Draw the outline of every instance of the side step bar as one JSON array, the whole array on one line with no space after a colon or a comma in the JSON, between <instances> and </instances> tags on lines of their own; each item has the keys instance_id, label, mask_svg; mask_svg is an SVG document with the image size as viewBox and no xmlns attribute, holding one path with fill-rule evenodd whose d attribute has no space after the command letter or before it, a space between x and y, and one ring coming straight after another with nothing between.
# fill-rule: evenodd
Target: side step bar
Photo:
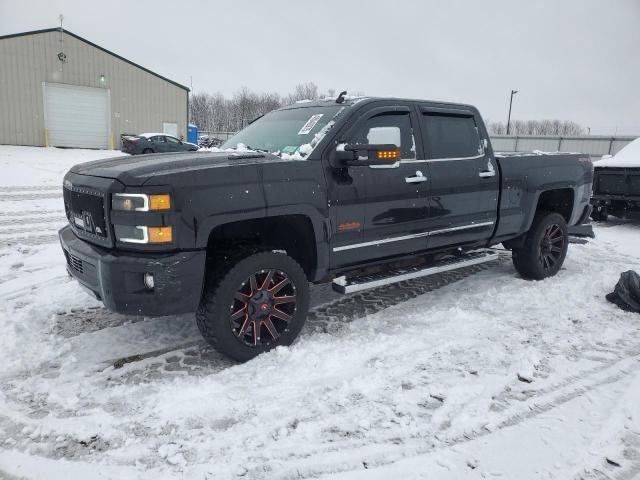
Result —
<instances>
[{"instance_id":1,"label":"side step bar","mask_svg":"<svg viewBox=\"0 0 640 480\"><path fill-rule=\"evenodd\" d=\"M469 252L460 257L454 258L447 258L434 263L427 267L422 266L394 269L370 275L356 276L351 278L344 276L334 279L332 286L333 290L342 294L348 294L417 278L428 276L465 267L497 260L501 256L497 251L489 249L482 249Z\"/></svg>"}]
</instances>

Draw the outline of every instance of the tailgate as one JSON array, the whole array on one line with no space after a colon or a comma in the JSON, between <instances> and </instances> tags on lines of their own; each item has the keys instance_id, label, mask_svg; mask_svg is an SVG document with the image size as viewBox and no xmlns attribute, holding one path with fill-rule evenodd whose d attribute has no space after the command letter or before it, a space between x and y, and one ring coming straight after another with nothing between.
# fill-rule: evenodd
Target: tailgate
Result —
<instances>
[{"instance_id":1,"label":"tailgate","mask_svg":"<svg viewBox=\"0 0 640 480\"><path fill-rule=\"evenodd\" d=\"M595 167L594 192L595 195L611 195L634 196L640 196L640 169L633 168Z\"/></svg>"}]
</instances>

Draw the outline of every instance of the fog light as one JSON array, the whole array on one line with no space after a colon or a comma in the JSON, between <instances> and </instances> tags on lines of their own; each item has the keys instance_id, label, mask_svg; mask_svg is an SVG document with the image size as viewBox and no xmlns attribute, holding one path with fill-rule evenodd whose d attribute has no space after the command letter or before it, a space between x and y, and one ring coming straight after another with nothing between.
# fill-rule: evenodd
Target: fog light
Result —
<instances>
[{"instance_id":1,"label":"fog light","mask_svg":"<svg viewBox=\"0 0 640 480\"><path fill-rule=\"evenodd\" d=\"M149 290L153 290L154 288L154 275L150 273L145 273L143 279L145 287Z\"/></svg>"}]
</instances>

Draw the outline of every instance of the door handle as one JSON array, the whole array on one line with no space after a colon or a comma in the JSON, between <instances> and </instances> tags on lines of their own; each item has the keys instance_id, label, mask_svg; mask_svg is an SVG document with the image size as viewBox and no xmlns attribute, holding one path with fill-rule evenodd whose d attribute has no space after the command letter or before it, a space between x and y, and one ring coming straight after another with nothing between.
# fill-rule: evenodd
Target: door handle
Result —
<instances>
[{"instance_id":1,"label":"door handle","mask_svg":"<svg viewBox=\"0 0 640 480\"><path fill-rule=\"evenodd\" d=\"M429 179L420 171L416 171L416 172L415 176L405 177L405 182L411 184L415 183L419 183L427 181Z\"/></svg>"},{"instance_id":2,"label":"door handle","mask_svg":"<svg viewBox=\"0 0 640 480\"><path fill-rule=\"evenodd\" d=\"M494 177L496 174L495 169L490 159L487 162L487 169L479 172L479 177L484 178Z\"/></svg>"}]
</instances>

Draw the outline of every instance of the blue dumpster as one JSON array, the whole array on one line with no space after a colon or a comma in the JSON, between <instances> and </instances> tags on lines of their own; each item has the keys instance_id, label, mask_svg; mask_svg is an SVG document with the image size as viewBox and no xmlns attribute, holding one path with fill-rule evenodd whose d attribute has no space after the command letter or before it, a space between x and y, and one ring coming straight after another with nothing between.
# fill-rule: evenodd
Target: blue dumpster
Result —
<instances>
[{"instance_id":1,"label":"blue dumpster","mask_svg":"<svg viewBox=\"0 0 640 480\"><path fill-rule=\"evenodd\" d=\"M191 143L198 144L198 128L197 126L192 124L188 124L187 142Z\"/></svg>"}]
</instances>

